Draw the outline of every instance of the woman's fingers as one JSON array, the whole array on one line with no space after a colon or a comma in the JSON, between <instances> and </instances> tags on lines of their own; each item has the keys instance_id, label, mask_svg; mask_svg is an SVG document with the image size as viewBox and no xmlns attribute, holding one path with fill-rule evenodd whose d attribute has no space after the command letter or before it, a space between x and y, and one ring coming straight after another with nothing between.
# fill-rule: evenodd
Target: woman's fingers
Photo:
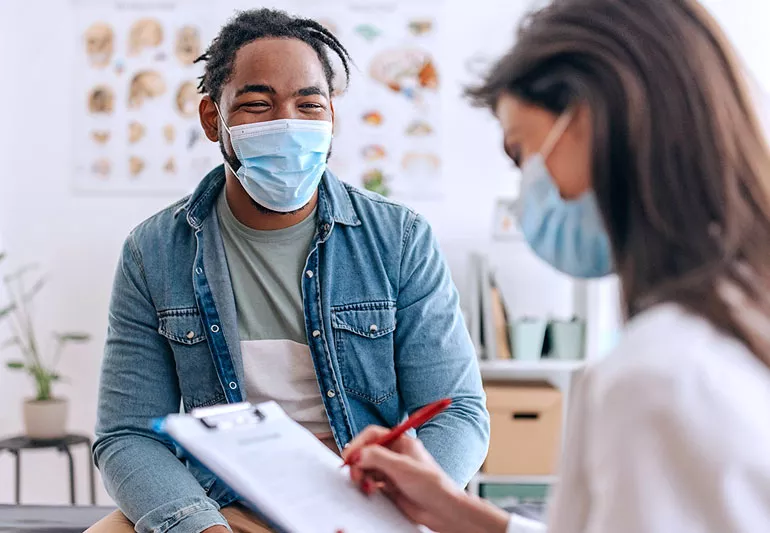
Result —
<instances>
[{"instance_id":1,"label":"woman's fingers","mask_svg":"<svg viewBox=\"0 0 770 533\"><path fill-rule=\"evenodd\" d=\"M355 466L364 471L376 471L397 484L399 479L414 473L417 469L414 463L414 460L404 455L399 454L380 446L369 446L362 449Z\"/></svg>"},{"instance_id":2,"label":"woman's fingers","mask_svg":"<svg viewBox=\"0 0 770 533\"><path fill-rule=\"evenodd\" d=\"M387 447L397 453L410 456L411 457L418 460L422 460L427 457L431 457L420 440L406 436L402 436L391 445Z\"/></svg>"},{"instance_id":3,"label":"woman's fingers","mask_svg":"<svg viewBox=\"0 0 770 533\"><path fill-rule=\"evenodd\" d=\"M400 490L399 484L419 483L429 481L431 466L436 463L418 440L404 436L396 440L388 449L375 444L390 431L381 427L372 426L367 428L343 450L343 457L350 467L349 474L354 484L358 485L365 494L369 495L384 488L384 483L392 483Z\"/></svg>"},{"instance_id":4,"label":"woman's fingers","mask_svg":"<svg viewBox=\"0 0 770 533\"><path fill-rule=\"evenodd\" d=\"M364 474L363 470L359 467L355 465L350 465L350 477L353 482L358 485L363 480Z\"/></svg>"},{"instance_id":5,"label":"woman's fingers","mask_svg":"<svg viewBox=\"0 0 770 533\"><path fill-rule=\"evenodd\" d=\"M425 449L420 442L414 439L403 437L393 445L392 449L377 445L363 445L351 446L356 455L350 455L350 476L366 495L371 495L380 490L388 497L413 521L438 531L447 529L448 522L444 517L452 513L455 497L460 489L455 486ZM361 442L378 438L382 433L380 428L373 428L362 434Z\"/></svg>"},{"instance_id":6,"label":"woman's fingers","mask_svg":"<svg viewBox=\"0 0 770 533\"><path fill-rule=\"evenodd\" d=\"M375 442L385 435L389 433L388 429L377 426L369 426L348 444L342 451L342 458L348 462L356 462L349 459L355 458L355 455L360 452L360 449Z\"/></svg>"},{"instance_id":7,"label":"woman's fingers","mask_svg":"<svg viewBox=\"0 0 770 533\"><path fill-rule=\"evenodd\" d=\"M386 486L388 480L383 474L377 471L367 471L355 466L351 466L350 471L350 477L354 484L359 486L364 493L370 494L379 490ZM367 485L367 480L371 484Z\"/></svg>"}]
</instances>

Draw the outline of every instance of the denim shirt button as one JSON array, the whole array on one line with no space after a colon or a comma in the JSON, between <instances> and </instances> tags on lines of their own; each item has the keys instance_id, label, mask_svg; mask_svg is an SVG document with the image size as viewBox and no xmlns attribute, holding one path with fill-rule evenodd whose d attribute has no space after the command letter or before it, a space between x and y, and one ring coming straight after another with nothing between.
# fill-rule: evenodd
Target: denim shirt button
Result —
<instances>
[{"instance_id":1,"label":"denim shirt button","mask_svg":"<svg viewBox=\"0 0 770 533\"><path fill-rule=\"evenodd\" d=\"M327 396L330 398L334 398L336 395L336 393L332 390L328 390L327 392Z\"/></svg>"},{"instance_id":2,"label":"denim shirt button","mask_svg":"<svg viewBox=\"0 0 770 533\"><path fill-rule=\"evenodd\" d=\"M195 332L193 331L188 331L186 335L186 338L191 340L192 339L195 337Z\"/></svg>"},{"instance_id":3,"label":"denim shirt button","mask_svg":"<svg viewBox=\"0 0 770 533\"><path fill-rule=\"evenodd\" d=\"M372 324L369 328L369 329L371 333L375 333L378 331L378 327L376 324Z\"/></svg>"},{"instance_id":4,"label":"denim shirt button","mask_svg":"<svg viewBox=\"0 0 770 533\"><path fill-rule=\"evenodd\" d=\"M220 331L220 327L217 325L215 324L210 327L212 328L210 328L213 333L217 333Z\"/></svg>"},{"instance_id":5,"label":"denim shirt button","mask_svg":"<svg viewBox=\"0 0 770 533\"><path fill-rule=\"evenodd\" d=\"M319 330L315 330L312 332L312 336L315 338L317 338L321 336L321 332Z\"/></svg>"},{"instance_id":6,"label":"denim shirt button","mask_svg":"<svg viewBox=\"0 0 770 533\"><path fill-rule=\"evenodd\" d=\"M308 278L312 278L314 274L312 270L307 270L306 273L305 273Z\"/></svg>"},{"instance_id":7,"label":"denim shirt button","mask_svg":"<svg viewBox=\"0 0 770 533\"><path fill-rule=\"evenodd\" d=\"M196 274L201 275L203 273L203 269L201 267L197 267L195 270Z\"/></svg>"},{"instance_id":8,"label":"denim shirt button","mask_svg":"<svg viewBox=\"0 0 770 533\"><path fill-rule=\"evenodd\" d=\"M237 383L233 381L232 380L229 384L230 389L231 389L235 390L237 387Z\"/></svg>"}]
</instances>

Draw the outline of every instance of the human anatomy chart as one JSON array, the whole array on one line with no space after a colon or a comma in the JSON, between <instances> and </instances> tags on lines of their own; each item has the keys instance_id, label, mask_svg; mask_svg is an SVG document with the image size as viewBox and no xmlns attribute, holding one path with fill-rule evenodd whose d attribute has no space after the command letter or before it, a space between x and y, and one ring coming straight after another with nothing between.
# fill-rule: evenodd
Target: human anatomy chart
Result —
<instances>
[{"instance_id":1,"label":"human anatomy chart","mask_svg":"<svg viewBox=\"0 0 770 533\"><path fill-rule=\"evenodd\" d=\"M252 8L254 4L240 0L213 2L190 0L164 1L118 1L74 0L78 33L74 140L76 157L75 188L78 192L175 194L189 192L207 172L222 162L218 145L205 138L198 119L198 81L204 66L196 61L226 21L239 10ZM433 199L442 195L441 110L440 16L444 0L365 2L288 0L270 6L317 20L333 32L348 50L354 62L349 89L344 92L339 74L335 86L335 135L330 168L343 180L397 199Z\"/></svg>"}]
</instances>

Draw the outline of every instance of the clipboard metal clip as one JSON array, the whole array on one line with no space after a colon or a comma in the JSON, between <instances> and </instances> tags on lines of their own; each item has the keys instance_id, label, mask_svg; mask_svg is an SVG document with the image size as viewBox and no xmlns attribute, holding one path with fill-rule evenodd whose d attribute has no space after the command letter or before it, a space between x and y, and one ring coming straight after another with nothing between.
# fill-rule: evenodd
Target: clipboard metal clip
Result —
<instances>
[{"instance_id":1,"label":"clipboard metal clip","mask_svg":"<svg viewBox=\"0 0 770 533\"><path fill-rule=\"evenodd\" d=\"M191 412L191 415L201 421L203 425L210 429L225 430L245 426L252 426L260 423L266 418L259 408L247 402L231 404L195 409Z\"/></svg>"}]
</instances>

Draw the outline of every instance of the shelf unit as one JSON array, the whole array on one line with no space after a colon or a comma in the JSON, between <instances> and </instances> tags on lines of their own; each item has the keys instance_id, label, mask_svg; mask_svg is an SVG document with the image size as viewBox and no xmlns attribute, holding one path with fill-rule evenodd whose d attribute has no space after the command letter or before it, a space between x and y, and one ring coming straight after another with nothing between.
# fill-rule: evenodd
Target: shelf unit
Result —
<instances>
[{"instance_id":1,"label":"shelf unit","mask_svg":"<svg viewBox=\"0 0 770 533\"><path fill-rule=\"evenodd\" d=\"M581 360L570 361L566 360L544 359L530 361L510 360L483 360L479 362L482 378L486 380L513 380L526 379L530 378L534 375L562 375L574 372L583 368L585 361Z\"/></svg>"},{"instance_id":2,"label":"shelf unit","mask_svg":"<svg viewBox=\"0 0 770 533\"><path fill-rule=\"evenodd\" d=\"M532 484L537 485L553 485L557 480L557 476L533 476L511 475L507 476L501 475L491 475L480 473L475 476L474 480L480 483L511 484L524 484L528 485Z\"/></svg>"},{"instance_id":3,"label":"shelf unit","mask_svg":"<svg viewBox=\"0 0 770 533\"><path fill-rule=\"evenodd\" d=\"M480 487L483 485L492 485L496 484L509 485L551 485L555 484L557 480L557 476L529 476L497 475L491 475L483 473L478 473L470 482L467 489L470 493L477 495L481 494Z\"/></svg>"},{"instance_id":4,"label":"shelf unit","mask_svg":"<svg viewBox=\"0 0 770 533\"><path fill-rule=\"evenodd\" d=\"M612 348L613 338L620 326L620 309L608 303L615 301L618 291L617 282L613 280L602 281L575 281L572 286L573 294L573 314L584 319L586 323L584 343L584 360L560 360L547 357L532 361L524 360L496 359L496 353L489 354L489 359L479 361L480 372L484 383L527 381L541 380L549 383L560 390L563 396L563 421L567 420L571 397L571 391L586 365L599 361ZM512 476L478 473L469 484L468 490L480 496L481 485L552 485L556 480L556 476ZM562 446L566 437L565 423L562 427Z\"/></svg>"},{"instance_id":5,"label":"shelf unit","mask_svg":"<svg viewBox=\"0 0 770 533\"><path fill-rule=\"evenodd\" d=\"M563 395L564 415L565 421L569 402L569 394L572 383L586 364L586 360L559 360L546 358L532 361L510 360L479 360L479 365L482 378L485 382L516 381L526 381L534 378L546 380L561 390ZM557 481L557 476L540 476L498 475L479 472L470 482L467 490L473 494L481 495L480 486L493 484L502 485L552 485Z\"/></svg>"}]
</instances>

